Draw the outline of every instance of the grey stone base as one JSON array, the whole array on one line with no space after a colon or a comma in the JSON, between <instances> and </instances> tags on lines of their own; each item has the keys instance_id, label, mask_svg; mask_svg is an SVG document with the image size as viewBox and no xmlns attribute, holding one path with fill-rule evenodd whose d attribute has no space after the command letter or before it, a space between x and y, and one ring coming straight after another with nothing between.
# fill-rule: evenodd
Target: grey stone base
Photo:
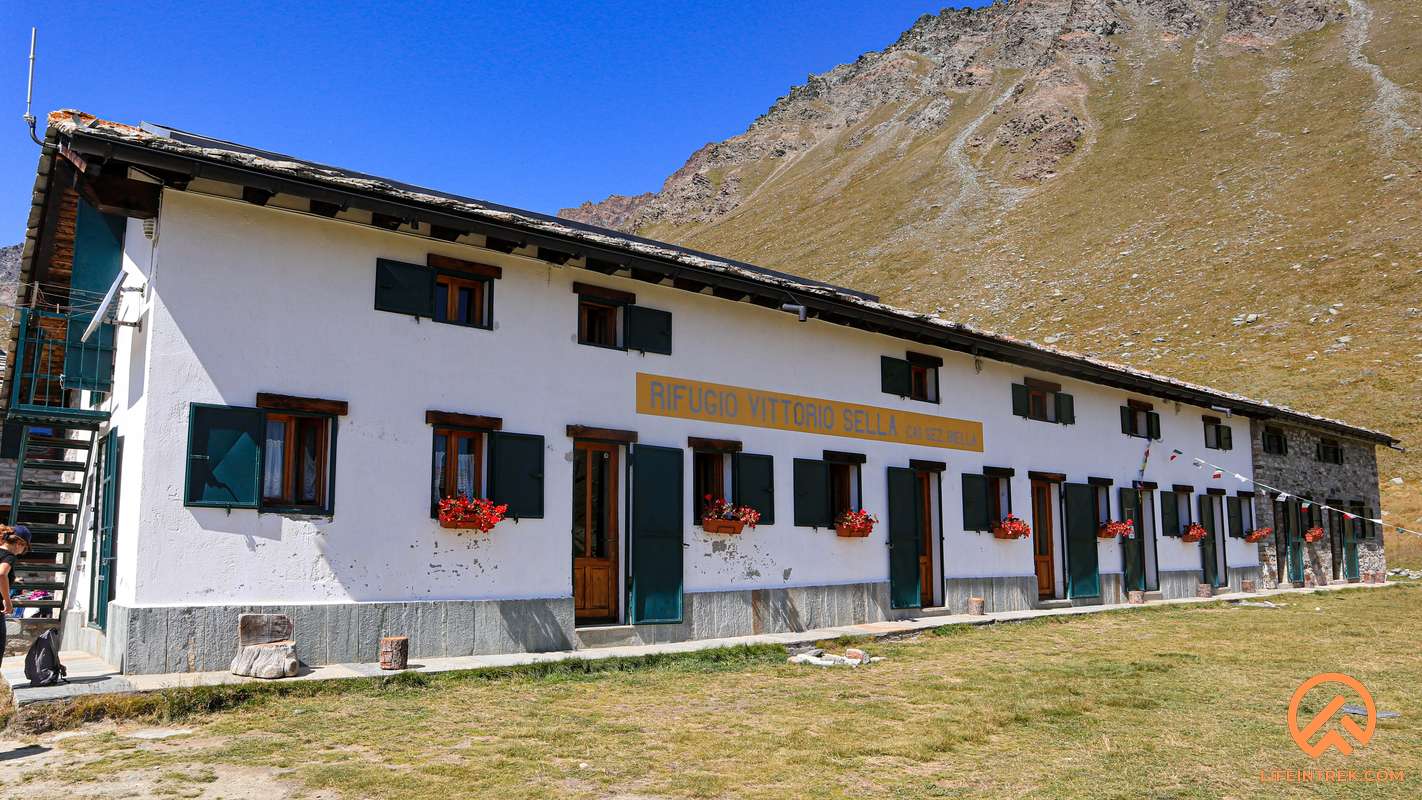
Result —
<instances>
[{"instance_id":1,"label":"grey stone base","mask_svg":"<svg viewBox=\"0 0 1422 800\"><path fill-rule=\"evenodd\" d=\"M994 612L1028 610L1035 608L1037 603L1037 580L1035 576L1012 576L987 578L947 578L944 605L951 614L963 614L968 612L968 598L981 597L984 601L984 610L988 613Z\"/></svg>"},{"instance_id":2,"label":"grey stone base","mask_svg":"<svg viewBox=\"0 0 1422 800\"><path fill-rule=\"evenodd\" d=\"M1181 571L1163 571L1159 573L1159 590L1163 599L1169 599L1192 598L1197 596L1198 586L1203 580L1203 570L1183 570Z\"/></svg>"},{"instance_id":3,"label":"grey stone base","mask_svg":"<svg viewBox=\"0 0 1422 800\"><path fill-rule=\"evenodd\" d=\"M376 661L381 636L409 635L411 658L566 650L574 648L572 598L551 598L531 600L351 603L314 605L129 607L114 603L110 605L108 637L103 652L95 652L128 674L227 670L237 649L237 619L241 613L280 613L292 617L298 658L307 665Z\"/></svg>"},{"instance_id":4,"label":"grey stone base","mask_svg":"<svg viewBox=\"0 0 1422 800\"><path fill-rule=\"evenodd\" d=\"M1125 603L1127 599L1124 587L1124 575L1120 573L1102 573L1100 577L1101 593L1100 602L1104 604L1118 604Z\"/></svg>"}]
</instances>

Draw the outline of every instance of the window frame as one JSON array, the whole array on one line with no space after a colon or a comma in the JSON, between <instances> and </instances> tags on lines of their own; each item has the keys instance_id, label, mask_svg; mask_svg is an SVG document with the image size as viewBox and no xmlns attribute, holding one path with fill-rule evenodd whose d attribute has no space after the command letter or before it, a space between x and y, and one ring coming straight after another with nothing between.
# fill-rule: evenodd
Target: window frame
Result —
<instances>
[{"instance_id":1,"label":"window frame","mask_svg":"<svg viewBox=\"0 0 1422 800\"><path fill-rule=\"evenodd\" d=\"M1202 418L1204 431L1204 445L1206 449L1225 451L1232 450L1232 434L1226 434L1222 432L1229 428L1220 418L1207 416ZM1226 447L1226 438L1230 440Z\"/></svg>"},{"instance_id":2,"label":"window frame","mask_svg":"<svg viewBox=\"0 0 1422 800\"><path fill-rule=\"evenodd\" d=\"M493 279L445 270L436 269L434 280L435 297L432 321L439 323L488 330L492 330ZM477 321L467 322L454 318L458 305L458 288L474 288L478 290ZM438 300L441 284L445 284L446 298L445 318L441 320Z\"/></svg>"},{"instance_id":3,"label":"window frame","mask_svg":"<svg viewBox=\"0 0 1422 800\"><path fill-rule=\"evenodd\" d=\"M613 350L625 351L622 323L625 305L586 295L578 295L577 344ZM611 315L607 329L612 338L612 345L588 339L589 323L587 311L595 308Z\"/></svg>"},{"instance_id":4,"label":"window frame","mask_svg":"<svg viewBox=\"0 0 1422 800\"><path fill-rule=\"evenodd\" d=\"M910 393L907 398L922 402L939 403L938 390L938 367L915 362L911 360L909 364L910 368Z\"/></svg>"},{"instance_id":5,"label":"window frame","mask_svg":"<svg viewBox=\"0 0 1422 800\"><path fill-rule=\"evenodd\" d=\"M1328 438L1319 438L1316 454L1316 460L1321 463L1340 465L1344 463L1342 442L1338 439Z\"/></svg>"},{"instance_id":6,"label":"window frame","mask_svg":"<svg viewBox=\"0 0 1422 800\"><path fill-rule=\"evenodd\" d=\"M1153 404L1135 400L1127 400L1125 404L1121 407L1122 411L1129 413L1129 425L1127 430L1122 432L1126 435L1137 438L1144 438L1154 441L1162 438L1160 430L1159 413L1154 411ZM1151 422L1153 417L1156 422L1156 436L1151 434Z\"/></svg>"},{"instance_id":7,"label":"window frame","mask_svg":"<svg viewBox=\"0 0 1422 800\"><path fill-rule=\"evenodd\" d=\"M262 434L259 473L261 482L256 510L260 513L281 513L329 516L334 513L333 503L335 487L336 439L336 415L287 410L259 409L262 417ZM320 433L319 448L321 455L316 468L319 483L316 503L296 502L298 447L294 447L300 432L298 420L317 421ZM269 426L274 418L284 422L282 481L283 496L269 496L267 492L268 436Z\"/></svg>"},{"instance_id":8,"label":"window frame","mask_svg":"<svg viewBox=\"0 0 1422 800\"><path fill-rule=\"evenodd\" d=\"M488 452L487 429L450 425L434 424L432 428L431 451L431 519L438 518L438 503L447 496L440 491L441 483L436 483L435 464L440 440L444 439L445 451L445 462L440 468L441 473L438 477L444 487L458 486L458 458L451 458L449 454L458 452L458 441L468 439L474 441L474 451L473 499L487 498L487 466L486 461Z\"/></svg>"},{"instance_id":9,"label":"window frame","mask_svg":"<svg viewBox=\"0 0 1422 800\"><path fill-rule=\"evenodd\" d=\"M1112 520L1111 513L1110 487L1105 485L1092 485L1094 501L1093 503L1098 529Z\"/></svg>"},{"instance_id":10,"label":"window frame","mask_svg":"<svg viewBox=\"0 0 1422 800\"><path fill-rule=\"evenodd\" d=\"M1261 435L1261 448L1264 454L1273 455L1287 455L1288 451L1287 434L1283 429L1276 426L1264 426Z\"/></svg>"},{"instance_id":11,"label":"window frame","mask_svg":"<svg viewBox=\"0 0 1422 800\"><path fill-rule=\"evenodd\" d=\"M1011 478L1007 476L988 473L983 473L987 486L987 505L988 521L990 530L1012 514L1012 505Z\"/></svg>"},{"instance_id":12,"label":"window frame","mask_svg":"<svg viewBox=\"0 0 1422 800\"><path fill-rule=\"evenodd\" d=\"M828 485L827 499L829 506L831 525L846 511L857 511L863 508L862 491L862 474L860 464L843 461L826 460ZM841 498L846 505L842 508L836 503L837 495L843 494Z\"/></svg>"},{"instance_id":13,"label":"window frame","mask_svg":"<svg viewBox=\"0 0 1422 800\"><path fill-rule=\"evenodd\" d=\"M705 498L709 493L713 500L720 499L729 501L727 485L734 485L734 459L727 458L728 453L715 450L692 448L692 501L691 506L693 524L701 524L708 502ZM708 487L704 481L711 477L714 486Z\"/></svg>"}]
</instances>

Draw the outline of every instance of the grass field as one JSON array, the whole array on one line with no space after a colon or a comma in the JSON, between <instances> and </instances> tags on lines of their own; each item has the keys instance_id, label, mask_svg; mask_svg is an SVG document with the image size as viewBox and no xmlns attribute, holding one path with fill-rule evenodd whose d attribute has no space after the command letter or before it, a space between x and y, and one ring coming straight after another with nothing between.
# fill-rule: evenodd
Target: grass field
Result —
<instances>
[{"instance_id":1,"label":"grass field","mask_svg":"<svg viewBox=\"0 0 1422 800\"><path fill-rule=\"evenodd\" d=\"M776 649L745 649L627 664L530 670L513 673L412 676L394 682L243 695L238 709L163 721L192 731L160 742L131 738L132 729L151 720L91 724L63 741L39 738L52 751L8 762L0 772L0 797L346 797L350 798L509 797L1030 797L1034 798L1415 797L1422 793L1421 655L1413 634L1422 610L1422 585L1377 590L1288 595L1281 608L1163 607L976 629L946 628L906 641L868 645L889 660L860 670L789 667ZM1382 708L1401 712L1400 718L1382 721L1371 743L1348 758L1331 752L1314 762L1294 746L1283 725L1288 698L1301 681L1321 671L1345 671L1366 683ZM1261 771L1320 768L1403 770L1401 783L1261 783ZM146 714L184 713L200 703L175 697L146 707ZM1307 711L1329 699L1320 689L1304 702Z\"/></svg>"}]
</instances>

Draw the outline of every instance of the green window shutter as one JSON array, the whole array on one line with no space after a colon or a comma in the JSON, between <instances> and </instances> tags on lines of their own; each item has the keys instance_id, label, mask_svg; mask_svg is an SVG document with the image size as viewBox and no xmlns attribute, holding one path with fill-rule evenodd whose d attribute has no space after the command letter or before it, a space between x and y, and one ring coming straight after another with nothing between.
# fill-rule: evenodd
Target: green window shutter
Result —
<instances>
[{"instance_id":1,"label":"green window shutter","mask_svg":"<svg viewBox=\"0 0 1422 800\"><path fill-rule=\"evenodd\" d=\"M1122 550L1124 589L1129 590L1134 589L1144 591L1145 581L1143 541L1144 523L1138 511L1139 493L1133 488L1121 487L1118 492L1121 520L1131 520L1134 524L1136 538L1122 540Z\"/></svg>"},{"instance_id":2,"label":"green window shutter","mask_svg":"<svg viewBox=\"0 0 1422 800\"><path fill-rule=\"evenodd\" d=\"M489 499L500 504L508 504L506 515L512 519L542 518L544 514L544 438L539 435L519 434L496 431L489 434L489 466L488 487Z\"/></svg>"},{"instance_id":3,"label":"green window shutter","mask_svg":"<svg viewBox=\"0 0 1422 800\"><path fill-rule=\"evenodd\" d=\"M963 524L964 530L975 531L987 531L992 529L992 522L989 518L988 488L989 482L985 475L963 473L962 480Z\"/></svg>"},{"instance_id":4,"label":"green window shutter","mask_svg":"<svg viewBox=\"0 0 1422 800\"><path fill-rule=\"evenodd\" d=\"M1058 423L1068 425L1075 424L1074 405L1074 398L1072 395L1063 393L1056 393L1056 415Z\"/></svg>"},{"instance_id":5,"label":"green window shutter","mask_svg":"<svg viewBox=\"0 0 1422 800\"><path fill-rule=\"evenodd\" d=\"M1066 574L1068 582L1068 597L1097 597L1101 594L1097 540L1097 524L1094 511L1094 487L1086 484L1065 484L1063 488L1066 520Z\"/></svg>"},{"instance_id":6,"label":"green window shutter","mask_svg":"<svg viewBox=\"0 0 1422 800\"><path fill-rule=\"evenodd\" d=\"M774 523L774 493L773 456L742 453L734 453L732 457L733 463L733 483L734 503L751 507L760 513L760 525L770 525Z\"/></svg>"},{"instance_id":7,"label":"green window shutter","mask_svg":"<svg viewBox=\"0 0 1422 800\"><path fill-rule=\"evenodd\" d=\"M1220 449L1225 450L1232 450L1232 429L1226 425L1221 425L1219 429L1219 441Z\"/></svg>"},{"instance_id":8,"label":"green window shutter","mask_svg":"<svg viewBox=\"0 0 1422 800\"><path fill-rule=\"evenodd\" d=\"M258 508L260 499L262 458L265 417L261 409L195 404L191 404L184 505L232 508Z\"/></svg>"},{"instance_id":9,"label":"green window shutter","mask_svg":"<svg viewBox=\"0 0 1422 800\"><path fill-rule=\"evenodd\" d=\"M434 271L428 267L385 259L377 259L376 271L375 309L421 317L434 317Z\"/></svg>"},{"instance_id":10,"label":"green window shutter","mask_svg":"<svg viewBox=\"0 0 1422 800\"><path fill-rule=\"evenodd\" d=\"M1181 524L1178 505L1178 493L1172 492L1162 493L1161 512L1161 534L1165 536L1179 536Z\"/></svg>"},{"instance_id":11,"label":"green window shutter","mask_svg":"<svg viewBox=\"0 0 1422 800\"><path fill-rule=\"evenodd\" d=\"M887 469L888 516L887 525L888 533L890 596L892 608L915 608L922 606L919 562L921 538L920 505L918 501L918 483L913 469L891 467Z\"/></svg>"},{"instance_id":12,"label":"green window shutter","mask_svg":"<svg viewBox=\"0 0 1422 800\"><path fill-rule=\"evenodd\" d=\"M1030 409L1029 399L1027 387L1022 384L1011 384L1012 398L1012 413L1017 416L1024 417L1028 417Z\"/></svg>"},{"instance_id":13,"label":"green window shutter","mask_svg":"<svg viewBox=\"0 0 1422 800\"><path fill-rule=\"evenodd\" d=\"M1150 439L1157 440L1161 439L1160 418L1158 412L1147 412L1147 434Z\"/></svg>"},{"instance_id":14,"label":"green window shutter","mask_svg":"<svg viewBox=\"0 0 1422 800\"><path fill-rule=\"evenodd\" d=\"M881 356L881 388L883 392L903 397L909 396L912 391L912 381L910 365L907 360L894 358L887 356Z\"/></svg>"},{"instance_id":15,"label":"green window shutter","mask_svg":"<svg viewBox=\"0 0 1422 800\"><path fill-rule=\"evenodd\" d=\"M1143 523L1139 516L1137 505L1139 495L1135 488L1120 487L1118 493L1121 517L1122 521L1131 520L1135 522L1137 530L1141 530Z\"/></svg>"},{"instance_id":16,"label":"green window shutter","mask_svg":"<svg viewBox=\"0 0 1422 800\"><path fill-rule=\"evenodd\" d=\"M1228 536L1238 538L1244 536L1246 532L1242 530L1243 522L1243 517L1241 503L1241 498L1234 496L1226 497L1227 512L1229 531Z\"/></svg>"},{"instance_id":17,"label":"green window shutter","mask_svg":"<svg viewBox=\"0 0 1422 800\"><path fill-rule=\"evenodd\" d=\"M828 466L824 461L801 459L794 459L793 466L794 525L804 527L830 527L833 523L830 508Z\"/></svg>"},{"instance_id":18,"label":"green window shutter","mask_svg":"<svg viewBox=\"0 0 1422 800\"><path fill-rule=\"evenodd\" d=\"M626 330L624 339L627 349L651 353L672 354L672 314L666 311L633 305L625 307L624 315Z\"/></svg>"},{"instance_id":19,"label":"green window shutter","mask_svg":"<svg viewBox=\"0 0 1422 800\"><path fill-rule=\"evenodd\" d=\"M685 519L683 508L683 486L684 452L678 448L635 445L633 452L633 479L631 550L629 566L631 619L636 623L671 623L683 621L683 563Z\"/></svg>"},{"instance_id":20,"label":"green window shutter","mask_svg":"<svg viewBox=\"0 0 1422 800\"><path fill-rule=\"evenodd\" d=\"M1197 495L1197 506L1199 513L1200 524L1212 535L1216 533L1215 521L1213 511L1213 506L1210 495L1204 494Z\"/></svg>"},{"instance_id":21,"label":"green window shutter","mask_svg":"<svg viewBox=\"0 0 1422 800\"><path fill-rule=\"evenodd\" d=\"M1123 434L1131 435L1133 433L1132 424L1133 413L1131 408L1127 406L1120 406L1121 429Z\"/></svg>"}]
</instances>

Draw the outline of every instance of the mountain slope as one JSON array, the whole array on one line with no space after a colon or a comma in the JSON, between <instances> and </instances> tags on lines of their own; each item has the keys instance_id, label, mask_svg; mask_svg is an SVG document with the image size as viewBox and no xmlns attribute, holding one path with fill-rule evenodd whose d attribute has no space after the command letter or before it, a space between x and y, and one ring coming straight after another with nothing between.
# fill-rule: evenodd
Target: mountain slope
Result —
<instances>
[{"instance_id":1,"label":"mountain slope","mask_svg":"<svg viewBox=\"0 0 1422 800\"><path fill-rule=\"evenodd\" d=\"M890 302L1385 429L1422 448L1422 49L1422 9L1408 0L1022 0L985 9L924 16L894 44L797 85L742 135L703 147L655 193L566 209L562 214L880 293ZM1380 455L1386 506L1405 524L1422 522L1422 462L1390 452Z\"/></svg>"}]
</instances>

